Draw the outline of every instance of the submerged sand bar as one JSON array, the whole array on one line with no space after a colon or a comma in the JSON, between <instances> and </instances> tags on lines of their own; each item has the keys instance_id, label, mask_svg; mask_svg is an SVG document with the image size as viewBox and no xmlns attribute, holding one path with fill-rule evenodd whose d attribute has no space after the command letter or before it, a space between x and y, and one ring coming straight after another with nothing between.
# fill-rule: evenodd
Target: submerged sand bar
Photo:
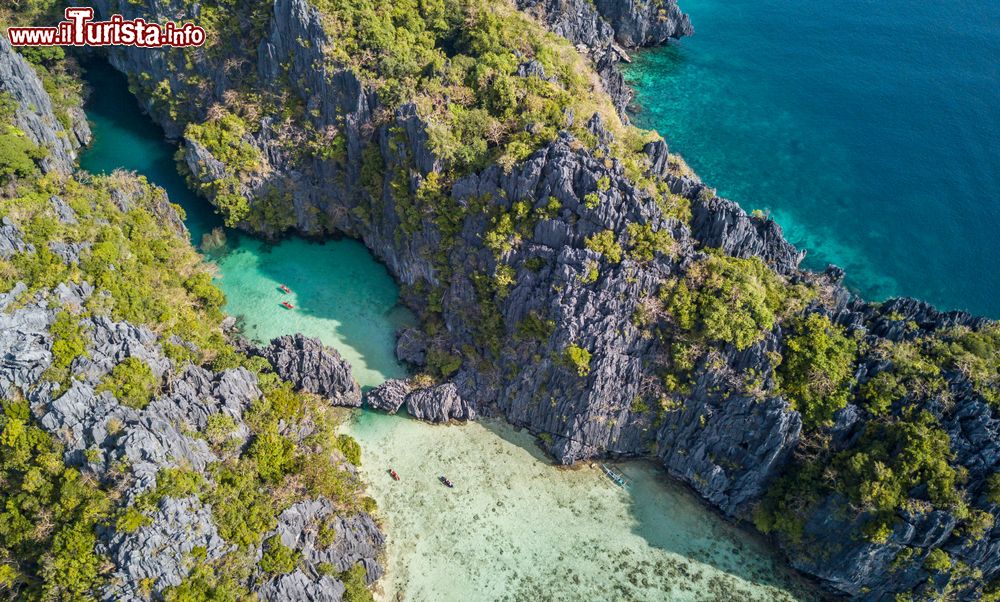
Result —
<instances>
[{"instance_id":1,"label":"submerged sand bar","mask_svg":"<svg viewBox=\"0 0 1000 602\"><path fill-rule=\"evenodd\" d=\"M381 584L384 599L453 601L490 600L521 601L570 600L789 600L813 598L754 540L709 512L689 493L673 483L664 483L665 476L653 463L637 462L613 466L629 480L628 490L615 485L595 463L568 469L553 466L527 434L497 420L440 427L364 410L346 429L362 443L365 475L388 534L388 573ZM456 485L450 490L437 481L440 474L447 475ZM395 482L387 472L392 466L402 479Z\"/></svg>"}]
</instances>

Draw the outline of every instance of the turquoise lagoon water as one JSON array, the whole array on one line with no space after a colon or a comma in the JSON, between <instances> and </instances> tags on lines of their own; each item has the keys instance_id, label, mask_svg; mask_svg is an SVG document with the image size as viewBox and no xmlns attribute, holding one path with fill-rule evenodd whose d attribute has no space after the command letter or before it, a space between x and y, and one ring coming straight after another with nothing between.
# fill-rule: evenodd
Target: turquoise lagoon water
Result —
<instances>
[{"instance_id":1,"label":"turquoise lagoon water","mask_svg":"<svg viewBox=\"0 0 1000 602\"><path fill-rule=\"evenodd\" d=\"M637 124L658 129L706 182L748 209L769 209L792 242L809 251L807 266L822 269L830 261L847 269L847 283L867 297L880 300L892 295L913 295L947 308L960 308L1000 319L1000 235L996 224L1000 218L1000 1L924 2L917 0L846 0L838 2L804 2L793 0L681 0L681 7L690 14L697 33L672 47L640 53L627 75L637 87Z\"/></svg>"},{"instance_id":2,"label":"turquoise lagoon water","mask_svg":"<svg viewBox=\"0 0 1000 602\"><path fill-rule=\"evenodd\" d=\"M377 263L364 246L353 240L331 241L321 244L296 237L271 245L226 229L226 245L207 256L216 265L216 283L227 294L227 313L242 319L244 334L262 343L280 335L301 332L333 344L352 365L356 379L364 386L377 385L388 377L405 377L405 371L395 362L393 350L395 330L413 319L397 302L398 289L383 265ZM222 221L207 202L192 193L178 173L173 156L176 148L163 141L163 132L140 111L122 76L104 63L90 64L86 78L95 91L89 99L86 107L96 138L80 159L81 168L97 173L123 169L136 171L166 190L171 200L184 208L192 241L198 246L204 234L222 226ZM285 300L296 306L291 312L280 305ZM282 283L294 291L286 296L279 288Z\"/></svg>"},{"instance_id":3,"label":"turquoise lagoon water","mask_svg":"<svg viewBox=\"0 0 1000 602\"><path fill-rule=\"evenodd\" d=\"M632 463L619 467L632 483L627 491L611 483L595 465L558 469L540 452L531 436L497 421L437 427L399 416L357 410L344 428L362 443L365 474L387 533L386 576L377 587L380 600L440 601L655 600L808 600L816 595L780 565L764 544L709 512L692 494L670 481L652 464ZM242 317L247 333L261 340L297 332L319 337L349 359L363 387L406 374L393 357L394 329L412 318L396 304L398 289L386 270L358 242L346 240L316 244L295 238L269 246L229 230L226 246L208 257L217 265L217 281L227 295L229 313ZM98 91L87 104L96 142L81 158L81 166L96 173L122 168L136 170L164 188L186 211L193 240L221 224L206 203L193 195L177 175L172 157L174 148L162 140L162 132L140 113L122 78L104 65L92 65L87 78ZM436 479L446 473L457 485L447 490ZM391 465L403 476L400 482L393 481L386 472ZM288 298L297 309L284 311L277 303ZM295 291L287 297L278 291L281 282Z\"/></svg>"}]
</instances>

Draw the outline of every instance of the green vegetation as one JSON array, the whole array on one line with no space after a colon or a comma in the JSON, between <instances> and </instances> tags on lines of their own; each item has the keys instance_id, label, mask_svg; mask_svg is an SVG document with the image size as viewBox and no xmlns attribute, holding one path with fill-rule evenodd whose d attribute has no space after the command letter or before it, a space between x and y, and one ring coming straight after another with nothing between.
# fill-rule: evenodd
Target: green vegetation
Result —
<instances>
[{"instance_id":1,"label":"green vegetation","mask_svg":"<svg viewBox=\"0 0 1000 602\"><path fill-rule=\"evenodd\" d=\"M112 372L107 375L95 390L96 393L107 391L111 392L121 404L137 409L143 409L148 405L159 388L160 382L147 363L136 357L128 357L113 368Z\"/></svg>"},{"instance_id":2,"label":"green vegetation","mask_svg":"<svg viewBox=\"0 0 1000 602\"><path fill-rule=\"evenodd\" d=\"M591 353L586 349L582 348L575 344L571 344L564 349L563 356L563 360L566 365L576 370L577 374L581 377L585 377L589 374L590 370Z\"/></svg>"},{"instance_id":3,"label":"green vegetation","mask_svg":"<svg viewBox=\"0 0 1000 602\"><path fill-rule=\"evenodd\" d=\"M828 424L835 412L847 405L856 354L856 344L845 336L842 329L831 324L828 317L818 314L811 314L807 317L798 319L793 323L785 340L786 350L779 368L781 388L795 408L801 413L805 428L812 429Z\"/></svg>"},{"instance_id":4,"label":"green vegetation","mask_svg":"<svg viewBox=\"0 0 1000 602\"><path fill-rule=\"evenodd\" d=\"M195 558L191 572L180 585L168 587L164 590L163 595L165 602L249 602L255 598L228 573L227 567L205 563L202 558Z\"/></svg>"},{"instance_id":5,"label":"green vegetation","mask_svg":"<svg viewBox=\"0 0 1000 602\"><path fill-rule=\"evenodd\" d=\"M76 357L87 357L85 333L79 322L77 317L68 311L64 310L59 312L50 328L50 333L53 337L52 350L53 360L48 369L46 376L55 382L64 383L68 380L70 364Z\"/></svg>"},{"instance_id":6,"label":"green vegetation","mask_svg":"<svg viewBox=\"0 0 1000 602\"><path fill-rule=\"evenodd\" d=\"M545 341L551 336L555 329L555 324L554 320L541 318L537 313L532 311L527 314L518 325L514 336L520 340L528 340Z\"/></svg>"},{"instance_id":7,"label":"green vegetation","mask_svg":"<svg viewBox=\"0 0 1000 602\"><path fill-rule=\"evenodd\" d=\"M1000 473L994 473L987 478L986 493L986 498L989 503L1000 505Z\"/></svg>"},{"instance_id":8,"label":"green vegetation","mask_svg":"<svg viewBox=\"0 0 1000 602\"><path fill-rule=\"evenodd\" d=\"M347 434L342 434L337 436L336 446L347 461L355 466L361 466L361 457L362 451L359 443Z\"/></svg>"},{"instance_id":9,"label":"green vegetation","mask_svg":"<svg viewBox=\"0 0 1000 602\"><path fill-rule=\"evenodd\" d=\"M97 289L82 308L69 308L58 314L52 332L54 336L52 378L63 382L72 358L86 353L86 334L80 325L83 318L100 315L144 325L167 338L173 334L198 347L196 362L209 362L219 353L232 353L218 328L224 297L211 283L200 258L179 234L163 226L158 214L167 207L162 190L151 187L144 179L118 173L92 178L86 185L73 179L60 180L52 175L21 183L14 198L0 200L0 211L21 225L35 251L16 254L7 261L0 260L0 291L7 291L19 280L29 285L29 295L44 291L62 282L87 280ZM48 249L49 240L92 241L91 248L82 254L80 263L68 265ZM80 217L78 224L60 224L48 200L51 195L59 195ZM110 198L113 188L130 198L131 211L121 212Z\"/></svg>"},{"instance_id":10,"label":"green vegetation","mask_svg":"<svg viewBox=\"0 0 1000 602\"><path fill-rule=\"evenodd\" d=\"M323 12L328 33L335 42L328 50L331 58L359 73L390 107L405 101L415 101L423 118L428 121L431 146L437 155L459 170L474 169L494 161L508 168L554 137L565 123L564 110L588 101L591 110L577 110L578 114L592 114L598 107L618 123L611 106L591 92L587 66L567 42L552 35L506 4L484 0L393 0L387 3L313 0ZM517 77L518 65L534 58L555 82L537 77Z\"/></svg>"},{"instance_id":11,"label":"green vegetation","mask_svg":"<svg viewBox=\"0 0 1000 602\"><path fill-rule=\"evenodd\" d=\"M951 560L948 554L941 549L935 548L930 551L922 564L928 571L937 572L943 572L948 571L951 567Z\"/></svg>"},{"instance_id":12,"label":"green vegetation","mask_svg":"<svg viewBox=\"0 0 1000 602\"><path fill-rule=\"evenodd\" d=\"M587 248L600 254L611 263L619 263L622 258L622 249L615 239L615 233L610 230L604 230L586 238L585 243Z\"/></svg>"},{"instance_id":13,"label":"green vegetation","mask_svg":"<svg viewBox=\"0 0 1000 602\"><path fill-rule=\"evenodd\" d=\"M280 575L289 573L295 570L301 558L301 553L284 546L279 535L274 535L265 541L263 546L264 552L259 564L260 568L266 573L270 575Z\"/></svg>"},{"instance_id":14,"label":"green vegetation","mask_svg":"<svg viewBox=\"0 0 1000 602\"><path fill-rule=\"evenodd\" d=\"M343 598L344 602L373 602L373 595L368 589L365 580L365 570L359 563L347 571L340 574L339 579L344 583L346 590Z\"/></svg>"},{"instance_id":15,"label":"green vegetation","mask_svg":"<svg viewBox=\"0 0 1000 602\"><path fill-rule=\"evenodd\" d=\"M24 132L10 124L14 121L18 104L8 92L0 92L0 185L17 178L22 178L32 175L36 170L36 163L47 155L47 150L32 143Z\"/></svg>"},{"instance_id":16,"label":"green vegetation","mask_svg":"<svg viewBox=\"0 0 1000 602\"><path fill-rule=\"evenodd\" d=\"M961 501L958 490L956 471L948 464L952 457L949 438L930 413L922 412L910 419L887 423L870 423L858 445L838 456L839 470L843 475L841 488L857 503L871 511L889 514L900 508L911 490L921 484L926 484L928 498L936 507L951 508Z\"/></svg>"},{"instance_id":17,"label":"green vegetation","mask_svg":"<svg viewBox=\"0 0 1000 602\"><path fill-rule=\"evenodd\" d=\"M649 224L640 225L635 223L629 223L627 229L630 249L627 256L637 261L642 262L652 261L657 254L669 256L673 255L674 247L674 240L672 235L666 228L654 232Z\"/></svg>"},{"instance_id":18,"label":"green vegetation","mask_svg":"<svg viewBox=\"0 0 1000 602\"><path fill-rule=\"evenodd\" d=\"M242 119L233 113L225 113L215 119L201 124L192 124L185 130L185 137L198 143L211 153L215 158L221 161L228 167L238 172L248 172L257 169L261 162L260 152L244 139L248 130Z\"/></svg>"},{"instance_id":19,"label":"green vegetation","mask_svg":"<svg viewBox=\"0 0 1000 602\"><path fill-rule=\"evenodd\" d=\"M14 178L30 176L36 169L36 163L46 156L46 151L31 142L24 133L12 126L0 123L0 185Z\"/></svg>"},{"instance_id":20,"label":"green vegetation","mask_svg":"<svg viewBox=\"0 0 1000 602\"><path fill-rule=\"evenodd\" d=\"M215 368L243 367L256 374L263 396L242 414L251 434L246 448L233 444L237 423L230 415L211 415L203 432L188 433L206 439L221 458L202 473L181 467L160 470L154 487L126 506L117 486L127 480L128 464L117 462L107 481L97 479L96 466L67 467L58 440L38 426L19 392L3 402L0 425L0 596L28 600L94 600L108 577L106 560L95 553L98 528L131 533L148 525L164 498L196 496L210 509L219 534L237 547L217 562L206 563L203 551L193 553L190 575L179 585L162 591L165 600L249 600L246 571L255 564L253 556L264 535L275 527L278 513L297 501L322 495L331 501L340 516L373 507L372 501L362 496L359 478L342 467L361 461L358 442L338 432L334 410L316 396L295 393L287 383L282 383L260 358L250 359L233 350L221 332L223 298L182 232L170 230L162 213L169 209L162 192L134 175L116 174L76 179L35 175L15 181L12 196L0 198L0 213L18 226L35 249L0 261L0 291L10 290L18 281L29 284L29 292L19 300L46 295L57 312L51 325L53 360L46 377L68 385L73 359L89 354L88 318L99 316L145 325L156 334L165 354L182 365L188 362ZM133 355L116 364L95 389L112 393L121 404L142 410L162 386L151 366ZM96 290L82 306L62 307L52 303L51 290L58 282L91 282ZM278 574L298 562L297 554L272 542L267 543L261 569ZM78 264L67 264L48 250L49 241L90 241ZM62 224L48 199L57 194L76 212L78 223ZM113 189L126 198L130 208L123 213L111 199ZM92 446L83 452L87 462L98 462L103 451ZM112 420L105 426L112 435L123 429L122 421Z\"/></svg>"},{"instance_id":21,"label":"green vegetation","mask_svg":"<svg viewBox=\"0 0 1000 602\"><path fill-rule=\"evenodd\" d=\"M809 294L799 287L790 287L758 258L742 259L713 254L688 269L685 279L676 283L667 290L667 307L679 327L686 330L696 330L708 339L729 343L742 350L757 342L774 327L780 315L792 313L801 307L801 300Z\"/></svg>"},{"instance_id":22,"label":"green vegetation","mask_svg":"<svg viewBox=\"0 0 1000 602\"><path fill-rule=\"evenodd\" d=\"M232 176L195 184L213 200L223 215L228 226L234 226L248 217L250 212L249 202L241 191L241 181L259 170L263 161L258 150L246 140L247 127L239 116L227 112L217 118L201 124L191 124L186 128L185 137L203 147L226 166Z\"/></svg>"},{"instance_id":23,"label":"green vegetation","mask_svg":"<svg viewBox=\"0 0 1000 602\"><path fill-rule=\"evenodd\" d=\"M955 328L926 341L927 354L932 362L946 370L953 370L962 374L972 382L975 392L995 408L1000 410L1000 324L994 323L977 332L966 328Z\"/></svg>"},{"instance_id":24,"label":"green vegetation","mask_svg":"<svg viewBox=\"0 0 1000 602\"><path fill-rule=\"evenodd\" d=\"M64 465L62 449L51 436L35 424L27 403L19 399L3 399L0 420L0 503L0 557L4 565L3 584L17 592L18 600L85 599L91 595L98 581L101 560L94 551L97 521L108 512L109 499L91 478L78 470Z\"/></svg>"},{"instance_id":25,"label":"green vegetation","mask_svg":"<svg viewBox=\"0 0 1000 602\"><path fill-rule=\"evenodd\" d=\"M824 318L812 316L791 321L782 363L778 369L781 389L804 415L803 439L788 470L772 483L753 515L756 526L764 532L778 532L805 554L814 553L803 525L807 517L814 516L820 502L837 493L848 502L837 511L865 519L858 535L874 543L886 543L896 529L899 515L947 511L960 521L950 536L972 544L993 529L994 517L986 508L971 505L1000 503L1000 476L987 477L982 499L969 485L968 469L956 464L952 443L938 416L954 411L955 377L965 377L980 397L993 404L997 351L996 326L991 324L977 332L961 327L930 333L911 330L912 338L898 342L879 340L862 351L881 367L851 396L851 377L856 344ZM822 428L836 409L849 402L856 403L870 414L860 437L845 449L833 449ZM949 592L978 582L982 577L941 549L931 549L923 561L923 569L947 576L947 585L937 593L946 598ZM893 562L894 571L913 562L917 554L905 549Z\"/></svg>"},{"instance_id":26,"label":"green vegetation","mask_svg":"<svg viewBox=\"0 0 1000 602\"><path fill-rule=\"evenodd\" d=\"M927 489L923 501L933 507L952 510L962 518L968 518L969 514L961 495L958 475L949 463L953 457L949 438L932 415L925 411L888 422L870 422L857 445L831 457L828 465L819 459L797 465L773 486L754 514L755 524L764 532L779 531L795 539L801 536L801 521L814 503L826 492L836 491L848 497L853 504L872 515L873 519L865 528L866 535L873 541L882 541L890 533L895 514L912 502L909 496L922 485Z\"/></svg>"}]
</instances>

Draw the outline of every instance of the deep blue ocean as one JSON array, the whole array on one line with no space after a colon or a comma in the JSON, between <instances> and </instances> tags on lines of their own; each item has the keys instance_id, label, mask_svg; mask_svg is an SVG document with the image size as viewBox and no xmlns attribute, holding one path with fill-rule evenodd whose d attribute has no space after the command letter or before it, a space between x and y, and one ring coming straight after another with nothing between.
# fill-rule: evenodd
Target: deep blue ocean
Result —
<instances>
[{"instance_id":1,"label":"deep blue ocean","mask_svg":"<svg viewBox=\"0 0 1000 602\"><path fill-rule=\"evenodd\" d=\"M820 269L832 262L848 270L847 285L871 300L906 294L927 300L945 309L965 309L1000 319L1000 1L844 0L837 2L804 2L797 0L681 0L681 7L690 14L697 34L669 47L640 53L626 74L638 90L636 123L658 130L707 183L748 210L768 209L792 242L809 252L805 266Z\"/></svg>"}]
</instances>

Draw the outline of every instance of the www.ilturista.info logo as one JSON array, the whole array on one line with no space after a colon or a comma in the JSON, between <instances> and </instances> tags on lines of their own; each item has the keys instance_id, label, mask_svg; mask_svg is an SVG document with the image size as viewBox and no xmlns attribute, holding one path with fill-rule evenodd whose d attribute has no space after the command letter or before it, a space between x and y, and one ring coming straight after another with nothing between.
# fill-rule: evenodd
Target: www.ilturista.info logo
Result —
<instances>
[{"instance_id":1,"label":"www.ilturista.info logo","mask_svg":"<svg viewBox=\"0 0 1000 602\"><path fill-rule=\"evenodd\" d=\"M65 9L65 20L52 27L9 27L7 31L10 42L13 46L107 46L116 45L149 48L202 46L205 41L205 32L203 28L190 23L183 24L170 22L164 24L150 23L142 19L126 20L120 15L116 14L106 21L94 22L94 8L88 7L70 7Z\"/></svg>"}]
</instances>

